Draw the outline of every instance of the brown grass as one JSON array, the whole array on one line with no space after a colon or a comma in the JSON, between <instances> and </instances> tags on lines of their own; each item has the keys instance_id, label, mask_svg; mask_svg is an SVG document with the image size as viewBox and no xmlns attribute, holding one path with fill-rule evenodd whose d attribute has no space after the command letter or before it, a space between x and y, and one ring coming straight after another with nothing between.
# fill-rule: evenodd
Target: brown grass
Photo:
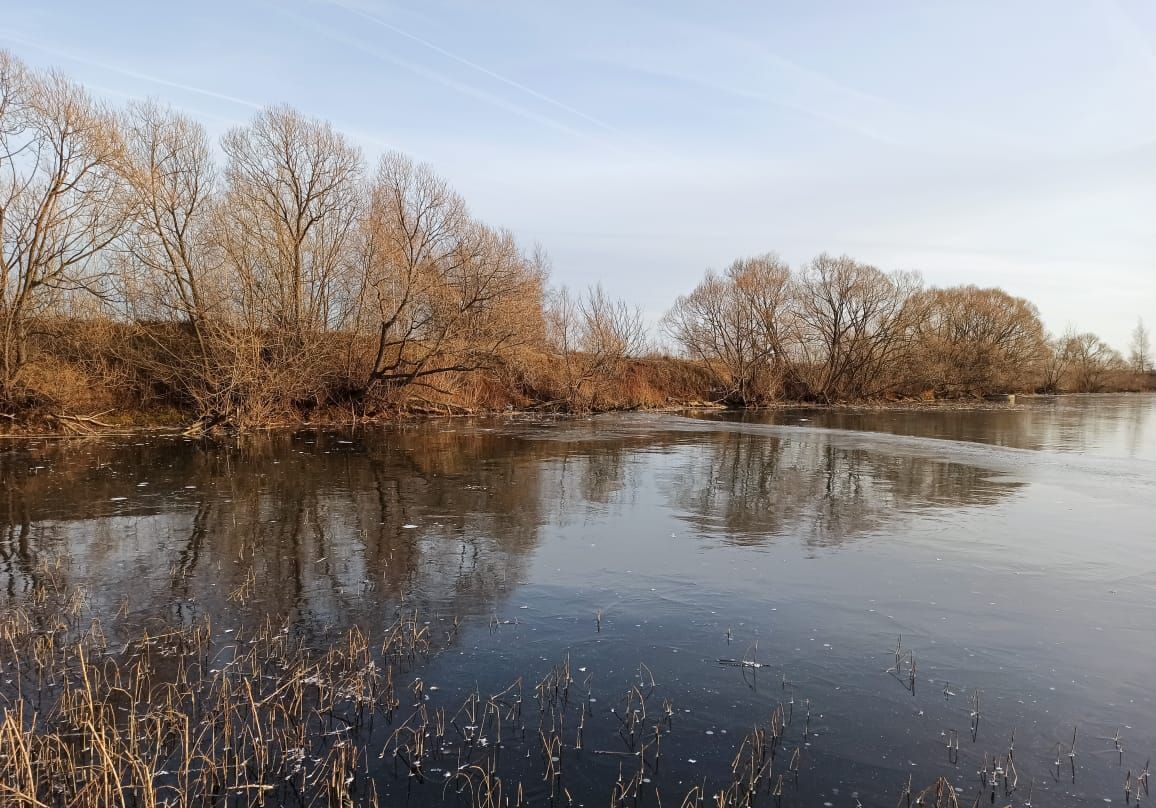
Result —
<instances>
[{"instance_id":1,"label":"brown grass","mask_svg":"<svg viewBox=\"0 0 1156 808\"><path fill-rule=\"evenodd\" d=\"M716 385L717 374L702 362L667 356L622 358L613 374L591 380L578 401L569 393L557 360L542 347L522 348L475 371L436 373L406 387L363 389L373 350L369 341L339 332L318 338L302 351L275 350L275 343L246 353L264 359L228 366L229 379L217 391L196 389L172 359L186 349L186 334L176 325L119 324L98 319L58 319L41 323L32 358L22 373L20 389L0 402L0 431L13 433L80 432L98 431L90 421L70 430L67 416L94 417L109 429L184 425L211 418L219 425L240 428L324 422L341 423L395 418L401 415L464 415L520 411L589 412L717 406L724 394ZM984 406L980 399L942 399L931 390L913 390L907 396L890 395L888 400L847 402L839 406ZM1105 379L1109 391L1151 389L1152 377L1116 370Z\"/></svg>"}]
</instances>

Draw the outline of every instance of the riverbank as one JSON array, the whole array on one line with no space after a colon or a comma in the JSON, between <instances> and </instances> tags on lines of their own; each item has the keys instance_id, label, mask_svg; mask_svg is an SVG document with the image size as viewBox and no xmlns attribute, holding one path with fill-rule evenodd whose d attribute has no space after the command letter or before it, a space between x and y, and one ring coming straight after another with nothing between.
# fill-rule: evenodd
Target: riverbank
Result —
<instances>
[{"instance_id":1,"label":"riverbank","mask_svg":"<svg viewBox=\"0 0 1156 808\"><path fill-rule=\"evenodd\" d=\"M207 429L188 413L172 409L110 411L90 414L43 414L27 420L9 418L0 422L0 438L18 439L27 438L110 437L121 435L170 435L201 436L303 429L342 429L391 425L433 419L492 418L542 422L632 412L687 414L728 413L757 417L761 414L784 413L862 413L1008 412L1027 409L1048 401L1114 395L1118 393L1090 394L1024 394L984 399L895 399L875 401L822 403L802 401L780 401L753 407L730 407L718 402L695 400L646 405L637 404L574 412L550 406L474 410L458 406L413 406L373 416L364 416L337 408L318 410L306 418L272 420L266 423L242 425L223 421Z\"/></svg>"},{"instance_id":2,"label":"riverbank","mask_svg":"<svg viewBox=\"0 0 1156 808\"><path fill-rule=\"evenodd\" d=\"M462 344L432 368L410 347L403 363L408 371L375 376L374 343L352 333L330 333L287 348L261 334L250 343L221 346L220 353L190 358L189 334L177 327L57 319L37 324L53 337L36 346L16 382L0 392L0 434L76 434L154 428L201 434L212 431L391 422L421 416L487 415L519 412L565 414L717 407L753 408L832 407L861 408L984 407L992 395L1091 389L1104 392L1152 389L1156 377L1117 368L1097 375L1093 382L1067 374L1037 372L981 379L943 372L930 373L920 364L892 374L888 380L840 396L813 381L827 372L818 364L752 368L737 375L724 362L656 354L627 355L618 350L559 350L542 340L483 357Z\"/></svg>"},{"instance_id":3,"label":"riverbank","mask_svg":"<svg viewBox=\"0 0 1156 808\"><path fill-rule=\"evenodd\" d=\"M266 423L241 426L224 420L210 429L199 429L197 420L189 413L171 409L106 411L93 413L37 413L25 418L9 416L0 422L0 437L55 437L130 434L205 434L211 432L259 431L301 428L342 428L400 423L417 419L446 418L497 417L520 419L564 419L627 412L679 413L716 412L754 413L797 410L862 412L885 411L1008 410L1032 400L1055 396L1021 396L997 401L978 399L933 400L899 399L866 402L822 403L799 401L780 401L753 407L731 407L716 401L692 400L648 404L636 403L575 412L547 403L523 408L473 409L460 406L427 404L411 406L372 416L364 416L338 407L314 411L310 417L272 420Z\"/></svg>"}]
</instances>

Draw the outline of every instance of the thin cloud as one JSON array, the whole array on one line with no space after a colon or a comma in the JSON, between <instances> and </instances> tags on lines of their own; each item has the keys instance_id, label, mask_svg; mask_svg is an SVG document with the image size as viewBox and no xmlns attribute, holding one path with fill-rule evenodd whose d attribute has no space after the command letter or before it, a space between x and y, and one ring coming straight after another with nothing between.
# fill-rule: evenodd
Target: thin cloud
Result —
<instances>
[{"instance_id":1,"label":"thin cloud","mask_svg":"<svg viewBox=\"0 0 1156 808\"><path fill-rule=\"evenodd\" d=\"M676 21L667 21L670 39L696 43L696 47L673 53L666 49L657 51L632 48L628 54L612 53L603 60L610 65L759 106L769 105L795 112L889 147L916 148L930 153L949 152L963 144L970 147L978 143L1038 151L1040 144L1019 142L1007 132L980 127L968 121L931 119L893 100L846 84L828 74L799 63L750 38L715 29L704 29Z\"/></svg>"},{"instance_id":2,"label":"thin cloud","mask_svg":"<svg viewBox=\"0 0 1156 808\"><path fill-rule=\"evenodd\" d=\"M843 114L817 104L794 102L784 97L759 90L751 89L734 84L707 78L701 73L647 64L633 64L629 62L618 62L621 66L652 77L681 83L698 89L710 91L725 96L763 104L769 104L801 113L886 145L897 146L902 144L902 140L892 136L886 130L869 125L860 118Z\"/></svg>"},{"instance_id":3,"label":"thin cloud","mask_svg":"<svg viewBox=\"0 0 1156 808\"><path fill-rule=\"evenodd\" d=\"M405 30L385 20L378 16L339 0L327 0L333 5L393 32L441 55L468 67L486 76L527 94L536 99L582 119L612 133L622 134L620 130L604 120L576 108L568 104L446 49L430 41Z\"/></svg>"},{"instance_id":4,"label":"thin cloud","mask_svg":"<svg viewBox=\"0 0 1156 808\"><path fill-rule=\"evenodd\" d=\"M917 253L931 253L961 257L979 257L1003 259L1010 265L1024 267L1032 263L1047 265L1060 264L1082 266L1101 264L1107 259L1114 265L1145 270L1150 269L1152 262L1123 255L1106 255L1102 253L1072 254L1027 247L1019 248L988 246L982 244L968 245L945 243L921 242L917 240L905 240L901 241L851 237L839 239L839 244L855 248L882 249L894 252Z\"/></svg>"},{"instance_id":5,"label":"thin cloud","mask_svg":"<svg viewBox=\"0 0 1156 808\"><path fill-rule=\"evenodd\" d=\"M31 47L60 58L159 85L209 97L253 109L260 109L262 105L235 96L170 80L159 76L144 73L108 63L80 56L72 51L62 50L40 42L6 32L0 33L0 39L27 47Z\"/></svg>"},{"instance_id":6,"label":"thin cloud","mask_svg":"<svg viewBox=\"0 0 1156 808\"><path fill-rule=\"evenodd\" d=\"M329 28L315 21L283 8L276 8L280 13L301 25L317 31L335 41L350 47L465 95L485 102L526 119L578 138L593 140L593 136L552 117L544 115L468 84L458 81L435 70L404 59Z\"/></svg>"}]
</instances>

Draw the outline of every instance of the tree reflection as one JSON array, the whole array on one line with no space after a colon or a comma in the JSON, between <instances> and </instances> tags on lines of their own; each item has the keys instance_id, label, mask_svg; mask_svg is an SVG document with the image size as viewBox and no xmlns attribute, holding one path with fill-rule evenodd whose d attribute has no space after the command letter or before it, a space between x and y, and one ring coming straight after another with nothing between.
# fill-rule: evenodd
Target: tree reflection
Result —
<instances>
[{"instance_id":1,"label":"tree reflection","mask_svg":"<svg viewBox=\"0 0 1156 808\"><path fill-rule=\"evenodd\" d=\"M72 584L87 587L98 614L118 614L129 599L133 613L189 619L203 612L246 620L272 618L320 627L379 622L401 607L453 614L491 614L524 577L544 529L619 515L638 506L639 492L656 484L670 509L719 541L748 545L796 535L811 546L831 546L879 529L900 514L931 506L990 503L1014 489L974 467L838 445L813 432L789 437L715 428L694 432L624 419L616 422L570 422L546 428L497 421L431 422L350 434L321 431L251 435L226 444L157 438L114 441L29 442L0 455L0 579L11 600L36 588L39 557L64 555Z\"/></svg>"},{"instance_id":2,"label":"tree reflection","mask_svg":"<svg viewBox=\"0 0 1156 808\"><path fill-rule=\"evenodd\" d=\"M476 612L520 577L526 555L537 543L540 503L535 444L521 445L481 431L445 430L441 424L349 437L325 432L249 436L229 445L168 440L121 442L29 443L1 456L0 571L10 598L35 589L38 558L58 553L67 557L75 585L86 584L111 613L127 593L139 611L182 613L191 601L214 613L269 614L322 625L380 618L386 609L407 605ZM255 580L247 597L229 600L250 575Z\"/></svg>"},{"instance_id":3,"label":"tree reflection","mask_svg":"<svg viewBox=\"0 0 1156 808\"><path fill-rule=\"evenodd\" d=\"M817 433L787 437L721 429L703 436L710 441L697 448L669 480L669 498L683 505L683 517L700 530L733 544L755 545L786 536L797 536L808 545L819 547L835 546L879 529L902 514L930 507L991 504L1016 488L1018 484L992 481L990 471L962 464L836 445Z\"/></svg>"}]
</instances>

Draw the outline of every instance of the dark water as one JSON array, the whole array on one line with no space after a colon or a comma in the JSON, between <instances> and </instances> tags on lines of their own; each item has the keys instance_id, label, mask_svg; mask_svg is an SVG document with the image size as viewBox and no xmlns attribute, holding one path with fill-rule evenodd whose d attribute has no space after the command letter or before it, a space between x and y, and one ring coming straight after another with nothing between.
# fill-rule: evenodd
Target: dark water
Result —
<instances>
[{"instance_id":1,"label":"dark water","mask_svg":"<svg viewBox=\"0 0 1156 808\"><path fill-rule=\"evenodd\" d=\"M455 711L468 690L494 694L522 675L529 688L567 657L591 710L583 752L567 751L566 787L576 804L606 805L630 743L617 732L627 690L653 672L655 705L668 698L675 711L654 783L674 806L693 784L722 785L742 735L781 703L793 712L783 757L800 748L799 768L780 800L784 805L893 805L911 776L917 789L945 774L972 804L986 756L1005 755L1013 739L1020 787L1007 801L1054 806L1123 803L1125 772L1139 773L1156 751L1156 400L1152 396L1101 396L1032 401L1010 410L893 412L783 412L764 417L609 416L577 421L445 420L354 433L315 431L254 436L223 443L154 438L6 443L0 449L0 609L30 598L38 585L38 557L64 556L63 574L105 621L189 620L209 614L220 633L271 614L320 641L338 626L383 626L401 609L418 609L436 629L458 615L464 622L446 649L406 675L422 677L433 703ZM384 765L376 775L389 802L438 803L442 784L417 785ZM500 764L537 803L546 799L538 759L514 744ZM898 636L917 661L917 677L890 672ZM1076 726L1080 737L1075 778L1066 753ZM759 668L719 665L720 658L756 660ZM233 597L252 571L256 582L246 598ZM972 717L974 692L982 693L978 727ZM954 730L959 754L946 748Z\"/></svg>"}]
</instances>

